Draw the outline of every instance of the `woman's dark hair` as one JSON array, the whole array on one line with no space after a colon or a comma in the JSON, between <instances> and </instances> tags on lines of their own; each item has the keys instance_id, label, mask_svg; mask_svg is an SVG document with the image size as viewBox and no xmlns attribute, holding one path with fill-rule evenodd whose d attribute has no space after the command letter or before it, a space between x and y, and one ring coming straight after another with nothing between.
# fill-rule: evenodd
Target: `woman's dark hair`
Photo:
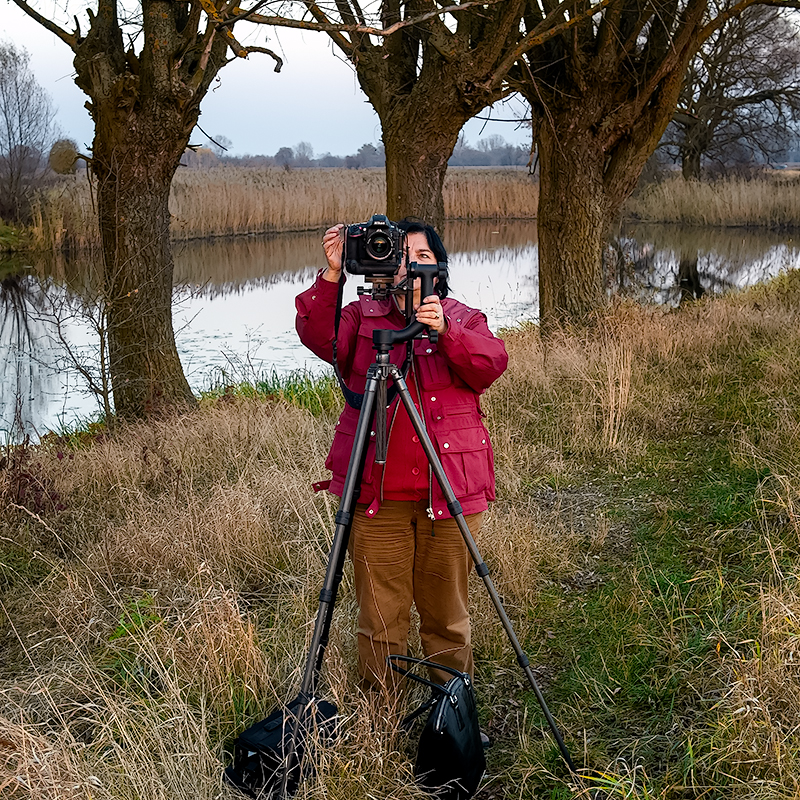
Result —
<instances>
[{"instance_id":1,"label":"woman's dark hair","mask_svg":"<svg viewBox=\"0 0 800 800\"><path fill-rule=\"evenodd\" d=\"M407 217L395 224L406 234L413 233L423 233L426 237L429 246L437 261L438 262L448 264L448 257L447 252L441 239L433 226L412 217ZM437 285L437 292L441 298L447 297L449 290L449 269L444 279L439 281Z\"/></svg>"}]
</instances>

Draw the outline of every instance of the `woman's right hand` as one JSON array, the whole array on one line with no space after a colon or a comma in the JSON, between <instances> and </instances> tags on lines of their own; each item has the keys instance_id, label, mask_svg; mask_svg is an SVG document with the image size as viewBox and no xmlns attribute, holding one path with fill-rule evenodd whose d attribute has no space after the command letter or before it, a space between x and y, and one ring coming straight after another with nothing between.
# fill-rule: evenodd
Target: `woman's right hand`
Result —
<instances>
[{"instance_id":1,"label":"woman's right hand","mask_svg":"<svg viewBox=\"0 0 800 800\"><path fill-rule=\"evenodd\" d=\"M342 268L342 257L344 241L344 225L340 223L330 228L324 233L322 243L328 265L327 269L323 274L324 279L331 282L339 282Z\"/></svg>"}]
</instances>

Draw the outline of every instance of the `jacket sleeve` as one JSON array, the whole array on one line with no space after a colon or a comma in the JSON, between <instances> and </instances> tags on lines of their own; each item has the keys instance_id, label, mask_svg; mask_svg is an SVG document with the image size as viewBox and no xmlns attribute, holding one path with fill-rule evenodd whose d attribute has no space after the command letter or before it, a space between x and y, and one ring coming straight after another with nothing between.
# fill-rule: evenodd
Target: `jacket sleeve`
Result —
<instances>
[{"instance_id":1,"label":"jacket sleeve","mask_svg":"<svg viewBox=\"0 0 800 800\"><path fill-rule=\"evenodd\" d=\"M313 285L297 296L295 302L297 313L295 324L297 332L302 343L321 359L332 364L333 358L332 346L335 327L335 316L339 284L324 280L321 270ZM344 372L350 356L351 347L357 331L357 323L354 310L347 305L342 311L339 327L337 349L339 367Z\"/></svg>"},{"instance_id":2,"label":"jacket sleeve","mask_svg":"<svg viewBox=\"0 0 800 800\"><path fill-rule=\"evenodd\" d=\"M470 309L465 313L447 314L448 330L438 338L438 349L453 372L475 391L479 393L484 391L507 369L508 357L504 342L495 336L489 329L485 315L481 312Z\"/></svg>"}]
</instances>

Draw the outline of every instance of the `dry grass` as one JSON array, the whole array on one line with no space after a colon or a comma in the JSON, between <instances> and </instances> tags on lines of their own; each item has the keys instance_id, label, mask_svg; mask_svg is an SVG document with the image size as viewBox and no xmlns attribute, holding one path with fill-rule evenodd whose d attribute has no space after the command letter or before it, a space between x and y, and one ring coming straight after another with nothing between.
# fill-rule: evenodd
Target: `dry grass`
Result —
<instances>
[{"instance_id":1,"label":"dry grass","mask_svg":"<svg viewBox=\"0 0 800 800\"><path fill-rule=\"evenodd\" d=\"M797 227L800 216L800 181L795 177L770 176L751 180L732 178L711 182L685 181L678 175L648 186L629 200L626 206L627 213L643 221L673 223L694 226L746 226L792 229Z\"/></svg>"},{"instance_id":2,"label":"dry grass","mask_svg":"<svg viewBox=\"0 0 800 800\"><path fill-rule=\"evenodd\" d=\"M800 537L800 335L798 274L745 294L704 302L675 314L620 304L587 333L562 332L543 346L535 327L509 333L510 370L484 398L497 458L498 494L477 542L577 761L600 769L598 783L609 797L654 798L715 796L787 800L800 792L800 674L798 668ZM188 800L235 797L220 785L221 769L234 734L296 693L321 584L336 506L309 486L321 476L335 414L325 402L313 413L284 401L224 395L187 416L122 427L111 436L46 440L41 446L8 453L0 468L0 785L5 798ZM337 743L316 749L316 772L300 788L301 799L421 798L411 779L413 747L396 726L402 710L355 689L355 605L349 571L340 592L324 673L324 696L336 702L345 718ZM480 798L583 797L588 789L567 781L486 594L477 580L473 589L474 640L483 725L498 742L489 755L491 777Z\"/></svg>"},{"instance_id":3,"label":"dry grass","mask_svg":"<svg viewBox=\"0 0 800 800\"><path fill-rule=\"evenodd\" d=\"M364 220L385 207L385 185L383 169L334 169L284 170L280 168L244 168L218 167L206 170L179 170L173 182L170 202L172 236L176 240L273 232L318 230L336 222ZM535 218L538 199L538 186L525 170L452 168L448 173L444 190L445 210L447 218L476 219ZM35 248L46 250L76 249L99 246L99 238L90 188L85 176L66 177L39 199L35 207L31 234Z\"/></svg>"}]
</instances>

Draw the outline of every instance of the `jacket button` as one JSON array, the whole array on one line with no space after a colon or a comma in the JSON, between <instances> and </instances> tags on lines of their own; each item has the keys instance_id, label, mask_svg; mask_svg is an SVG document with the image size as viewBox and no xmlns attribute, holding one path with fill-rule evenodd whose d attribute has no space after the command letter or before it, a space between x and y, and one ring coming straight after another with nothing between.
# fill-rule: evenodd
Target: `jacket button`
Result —
<instances>
[{"instance_id":1,"label":"jacket button","mask_svg":"<svg viewBox=\"0 0 800 800\"><path fill-rule=\"evenodd\" d=\"M457 322L460 323L461 321L460 317L458 320L457 318Z\"/></svg>"},{"instance_id":2,"label":"jacket button","mask_svg":"<svg viewBox=\"0 0 800 800\"><path fill-rule=\"evenodd\" d=\"M411 471L414 476L415 474L415 476L419 474L419 469L415 467L411 469Z\"/></svg>"},{"instance_id":3,"label":"jacket button","mask_svg":"<svg viewBox=\"0 0 800 800\"><path fill-rule=\"evenodd\" d=\"M437 420L441 420L442 418L441 416L437 416L436 419Z\"/></svg>"},{"instance_id":4,"label":"jacket button","mask_svg":"<svg viewBox=\"0 0 800 800\"><path fill-rule=\"evenodd\" d=\"M419 437L416 435L415 434L412 438L412 440L414 443L418 443L419 441Z\"/></svg>"},{"instance_id":5,"label":"jacket button","mask_svg":"<svg viewBox=\"0 0 800 800\"><path fill-rule=\"evenodd\" d=\"M375 431L371 431L370 434L370 436L374 437L375 435Z\"/></svg>"},{"instance_id":6,"label":"jacket button","mask_svg":"<svg viewBox=\"0 0 800 800\"><path fill-rule=\"evenodd\" d=\"M482 439L482 444L485 444L486 442L486 440L484 439Z\"/></svg>"},{"instance_id":7,"label":"jacket button","mask_svg":"<svg viewBox=\"0 0 800 800\"><path fill-rule=\"evenodd\" d=\"M314 295L312 295L311 299L314 300L316 299L316 296Z\"/></svg>"},{"instance_id":8,"label":"jacket button","mask_svg":"<svg viewBox=\"0 0 800 800\"><path fill-rule=\"evenodd\" d=\"M425 352L429 354L432 353L432 349L431 348L427 348Z\"/></svg>"},{"instance_id":9,"label":"jacket button","mask_svg":"<svg viewBox=\"0 0 800 800\"><path fill-rule=\"evenodd\" d=\"M446 449L450 447L449 443L444 443L443 447Z\"/></svg>"},{"instance_id":10,"label":"jacket button","mask_svg":"<svg viewBox=\"0 0 800 800\"><path fill-rule=\"evenodd\" d=\"M431 402L435 402L436 401L436 397L434 396L432 397L431 398Z\"/></svg>"},{"instance_id":11,"label":"jacket button","mask_svg":"<svg viewBox=\"0 0 800 800\"><path fill-rule=\"evenodd\" d=\"M442 513L442 510L440 510L436 513L439 515L442 515L443 511Z\"/></svg>"}]
</instances>

